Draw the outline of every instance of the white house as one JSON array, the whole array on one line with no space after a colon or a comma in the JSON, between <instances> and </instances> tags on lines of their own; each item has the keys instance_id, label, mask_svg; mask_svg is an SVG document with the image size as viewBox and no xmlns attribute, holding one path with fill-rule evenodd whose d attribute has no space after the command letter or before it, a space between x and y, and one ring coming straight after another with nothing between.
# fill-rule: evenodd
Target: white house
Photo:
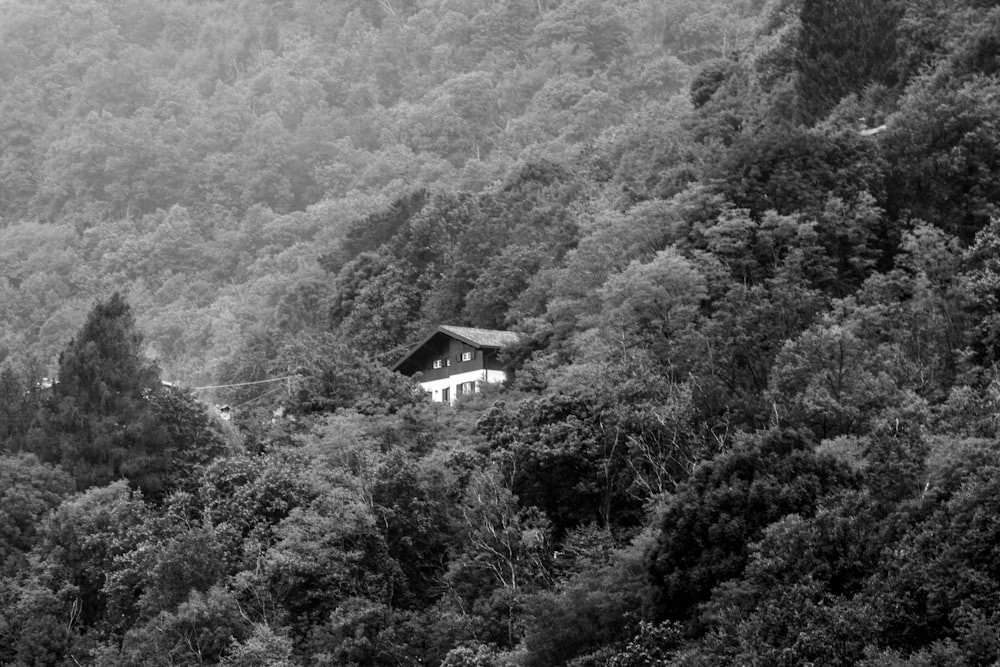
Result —
<instances>
[{"instance_id":1,"label":"white house","mask_svg":"<svg viewBox=\"0 0 1000 667\"><path fill-rule=\"evenodd\" d=\"M420 372L419 384L438 402L453 402L457 396L478 391L483 383L500 383L506 381L506 375L497 359L500 350L521 340L523 335L515 332L444 325L440 325L437 330L412 348L392 369L411 377Z\"/></svg>"}]
</instances>

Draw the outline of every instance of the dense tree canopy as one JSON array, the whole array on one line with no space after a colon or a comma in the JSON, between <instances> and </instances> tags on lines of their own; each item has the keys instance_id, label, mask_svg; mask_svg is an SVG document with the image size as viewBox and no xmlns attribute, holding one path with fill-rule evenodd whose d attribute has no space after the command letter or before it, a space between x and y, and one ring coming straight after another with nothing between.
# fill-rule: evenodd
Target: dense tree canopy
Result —
<instances>
[{"instance_id":1,"label":"dense tree canopy","mask_svg":"<svg viewBox=\"0 0 1000 667\"><path fill-rule=\"evenodd\" d=\"M607 0L289 0L0 0L0 542L0 666L275 665L428 665L492 667L698 665L991 665L1000 660L996 507L1000 427L1000 243L998 6L977 0ZM390 367L439 323L520 331L522 341L500 354L510 381L442 406Z\"/></svg>"}]
</instances>

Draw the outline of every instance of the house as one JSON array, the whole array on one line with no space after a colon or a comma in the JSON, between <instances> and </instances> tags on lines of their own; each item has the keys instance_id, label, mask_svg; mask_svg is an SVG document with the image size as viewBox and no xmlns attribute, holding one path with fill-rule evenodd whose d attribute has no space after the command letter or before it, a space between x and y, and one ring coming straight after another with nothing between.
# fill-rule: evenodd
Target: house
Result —
<instances>
[{"instance_id":1,"label":"house","mask_svg":"<svg viewBox=\"0 0 1000 667\"><path fill-rule=\"evenodd\" d=\"M440 325L437 330L415 346L394 366L393 370L412 377L419 373L419 383L432 397L435 402L453 402L457 396L478 391L484 383L500 383L508 379L497 358L500 350L521 340L521 334L514 332L445 325Z\"/></svg>"}]
</instances>

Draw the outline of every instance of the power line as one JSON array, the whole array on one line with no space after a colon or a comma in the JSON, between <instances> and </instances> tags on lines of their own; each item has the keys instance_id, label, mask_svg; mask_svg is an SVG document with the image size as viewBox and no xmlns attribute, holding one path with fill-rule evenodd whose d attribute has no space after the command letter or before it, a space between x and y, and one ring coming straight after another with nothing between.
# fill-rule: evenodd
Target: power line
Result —
<instances>
[{"instance_id":1,"label":"power line","mask_svg":"<svg viewBox=\"0 0 1000 667\"><path fill-rule=\"evenodd\" d=\"M189 388L193 390L202 390L237 387L255 385L288 380L300 377L299 375L291 375L287 376L256 381L209 386L193 387Z\"/></svg>"},{"instance_id":2,"label":"power line","mask_svg":"<svg viewBox=\"0 0 1000 667\"><path fill-rule=\"evenodd\" d=\"M277 392L282 391L280 387L267 391L259 396L255 397L235 406L231 406L231 410L235 410L246 406L269 396Z\"/></svg>"},{"instance_id":3,"label":"power line","mask_svg":"<svg viewBox=\"0 0 1000 667\"><path fill-rule=\"evenodd\" d=\"M288 380L302 376L296 374L287 376L262 380L228 384L206 386L194 387L188 387L192 390L203 390L240 387ZM389 355L402 351L409 350L416 343L409 343L390 350L383 354Z\"/></svg>"}]
</instances>

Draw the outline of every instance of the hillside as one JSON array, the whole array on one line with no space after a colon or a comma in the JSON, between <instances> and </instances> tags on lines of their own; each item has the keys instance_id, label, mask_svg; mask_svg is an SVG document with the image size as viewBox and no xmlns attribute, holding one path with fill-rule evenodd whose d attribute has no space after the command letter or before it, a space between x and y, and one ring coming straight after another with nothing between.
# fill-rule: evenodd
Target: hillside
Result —
<instances>
[{"instance_id":1,"label":"hillside","mask_svg":"<svg viewBox=\"0 0 1000 667\"><path fill-rule=\"evenodd\" d=\"M997 303L1000 298L1000 5L972 0L782 0L733 2L552 0L210 1L83 0L73 3L0 0L0 614L0 665L431 665L471 667L771 665L990 665L1000 660L996 502L1000 474ZM435 404L387 367L438 323L515 330L524 338L503 354L512 382L449 406ZM199 398L231 402L237 418L223 422ZM208 395L182 387L240 384ZM251 384L292 375L287 385Z\"/></svg>"},{"instance_id":2,"label":"hillside","mask_svg":"<svg viewBox=\"0 0 1000 667\"><path fill-rule=\"evenodd\" d=\"M327 324L313 306L311 285L328 279L317 258L338 253L350 229L421 188L453 196L481 192L523 166L548 159L577 170L578 158L603 135L626 129L638 119L674 115L662 105L675 94L683 98L692 67L706 59L731 53L750 36L757 7L748 3L679 3L667 7L645 0L616 2L350 2L235 0L188 1L96 0L76 3L4 0L0 40L1 109L0 220L0 358L34 355L49 367L96 297L127 290L153 354L173 378L194 385L215 383L240 344L263 329Z\"/></svg>"}]
</instances>

